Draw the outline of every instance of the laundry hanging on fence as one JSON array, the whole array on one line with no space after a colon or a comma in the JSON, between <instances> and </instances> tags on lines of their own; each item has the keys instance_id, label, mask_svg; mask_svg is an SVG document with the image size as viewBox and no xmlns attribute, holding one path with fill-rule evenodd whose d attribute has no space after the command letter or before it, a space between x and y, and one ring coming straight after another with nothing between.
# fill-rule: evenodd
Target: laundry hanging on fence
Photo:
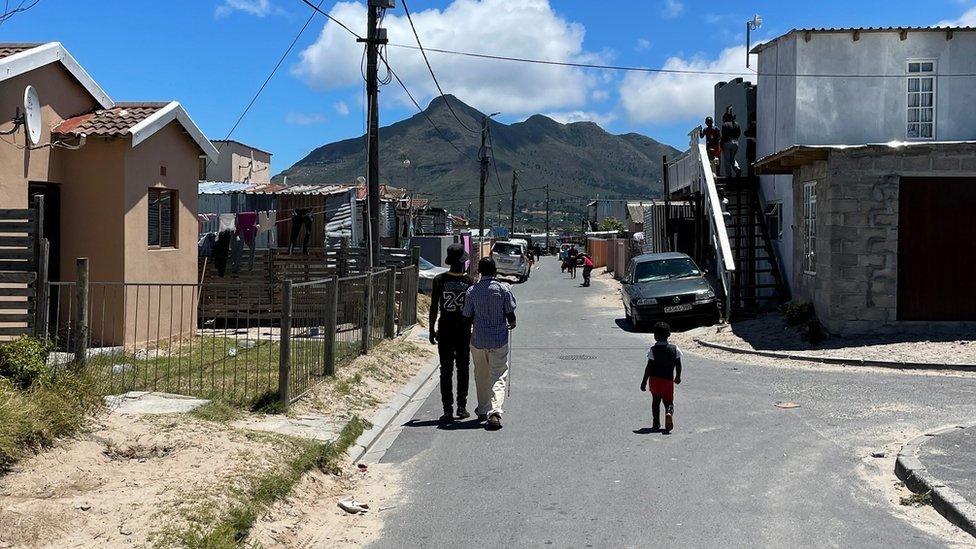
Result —
<instances>
[{"instance_id":1,"label":"laundry hanging on fence","mask_svg":"<svg viewBox=\"0 0 976 549\"><path fill-rule=\"evenodd\" d=\"M289 253L293 253L294 246L304 227L304 234L302 246L302 253L307 254L313 223L310 213L311 209L306 208L295 209L291 220L292 224L289 242Z\"/></svg>"},{"instance_id":2,"label":"laundry hanging on fence","mask_svg":"<svg viewBox=\"0 0 976 549\"><path fill-rule=\"evenodd\" d=\"M236 228L236 220L237 214L233 213L223 213L218 215L220 220L219 227L219 232L228 231L234 231Z\"/></svg>"},{"instance_id":3,"label":"laundry hanging on fence","mask_svg":"<svg viewBox=\"0 0 976 549\"><path fill-rule=\"evenodd\" d=\"M272 210L273 211L266 211L258 212L258 234L262 234L275 228L277 220L276 211Z\"/></svg>"},{"instance_id":4,"label":"laundry hanging on fence","mask_svg":"<svg viewBox=\"0 0 976 549\"><path fill-rule=\"evenodd\" d=\"M227 262L230 252L231 241L234 237L233 231L232 230L222 231L218 234L212 254L214 258L218 276L222 278L225 274L226 270Z\"/></svg>"},{"instance_id":5,"label":"laundry hanging on fence","mask_svg":"<svg viewBox=\"0 0 976 549\"><path fill-rule=\"evenodd\" d=\"M198 257L209 257L212 255L216 242L216 233L210 232L201 237L198 242Z\"/></svg>"},{"instance_id":6,"label":"laundry hanging on fence","mask_svg":"<svg viewBox=\"0 0 976 549\"><path fill-rule=\"evenodd\" d=\"M241 212L237 214L236 225L236 235L240 237L248 246L252 246L258 231L257 226L258 216L256 212Z\"/></svg>"}]
</instances>

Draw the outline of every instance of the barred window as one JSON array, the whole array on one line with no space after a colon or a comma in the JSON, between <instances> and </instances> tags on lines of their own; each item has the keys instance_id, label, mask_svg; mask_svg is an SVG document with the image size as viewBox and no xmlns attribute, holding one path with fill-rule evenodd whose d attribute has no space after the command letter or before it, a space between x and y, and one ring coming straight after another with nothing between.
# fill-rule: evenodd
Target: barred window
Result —
<instances>
[{"instance_id":1,"label":"barred window","mask_svg":"<svg viewBox=\"0 0 976 549\"><path fill-rule=\"evenodd\" d=\"M148 215L148 244L150 248L173 248L177 247L178 196L176 191L161 189L149 189L148 196L149 200Z\"/></svg>"},{"instance_id":2,"label":"barred window","mask_svg":"<svg viewBox=\"0 0 976 549\"><path fill-rule=\"evenodd\" d=\"M935 62L931 60L920 60L907 62L907 125L906 138L911 139L935 139L935 133L936 93Z\"/></svg>"},{"instance_id":3,"label":"barred window","mask_svg":"<svg viewBox=\"0 0 976 549\"><path fill-rule=\"evenodd\" d=\"M817 206L816 187L816 181L803 183L803 219L804 223L803 232L803 268L805 273L812 275L816 273Z\"/></svg>"}]
</instances>

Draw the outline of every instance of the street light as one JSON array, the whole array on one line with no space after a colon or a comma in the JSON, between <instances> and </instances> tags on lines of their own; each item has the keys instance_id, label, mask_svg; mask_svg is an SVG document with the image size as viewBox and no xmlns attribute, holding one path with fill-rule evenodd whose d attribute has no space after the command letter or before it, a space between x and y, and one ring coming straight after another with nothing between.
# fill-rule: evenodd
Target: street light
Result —
<instances>
[{"instance_id":1,"label":"street light","mask_svg":"<svg viewBox=\"0 0 976 549\"><path fill-rule=\"evenodd\" d=\"M746 49L746 67L750 68L750 60L749 58L751 46L751 30L757 30L762 26L763 20L759 14L755 14L752 19L746 22L746 42L747 40Z\"/></svg>"}]
</instances>

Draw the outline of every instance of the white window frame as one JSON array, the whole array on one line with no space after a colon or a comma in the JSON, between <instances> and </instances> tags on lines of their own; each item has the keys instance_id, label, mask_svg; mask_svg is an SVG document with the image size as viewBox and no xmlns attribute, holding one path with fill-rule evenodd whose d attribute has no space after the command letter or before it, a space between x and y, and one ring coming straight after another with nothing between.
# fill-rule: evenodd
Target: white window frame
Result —
<instances>
[{"instance_id":1,"label":"white window frame","mask_svg":"<svg viewBox=\"0 0 976 549\"><path fill-rule=\"evenodd\" d=\"M816 251L817 229L817 191L816 187L817 181L803 182L803 240L802 244L803 256L803 272L808 275L816 275Z\"/></svg>"},{"instance_id":2,"label":"white window frame","mask_svg":"<svg viewBox=\"0 0 976 549\"><path fill-rule=\"evenodd\" d=\"M905 124L906 140L919 141L932 141L936 139L937 133L938 83L938 65L936 59L928 58L912 58L906 60L905 69L906 76L904 93L906 93ZM932 118L931 122L932 128L932 136L925 137L921 136L921 128L919 136L913 137L909 136L909 124L929 124L921 121L921 113L926 107L921 106L921 94L926 92L921 92L921 82L922 78L931 78L932 82ZM909 72L910 65L916 63L932 63L932 68L931 72ZM912 110L917 110L920 114L918 122L909 122L909 116ZM912 79L918 79L920 83L918 92L909 91ZM910 99L913 94L919 94L919 105L915 107L910 106Z\"/></svg>"},{"instance_id":3,"label":"white window frame","mask_svg":"<svg viewBox=\"0 0 976 549\"><path fill-rule=\"evenodd\" d=\"M781 241L783 234L783 212L782 201L768 201L764 213L765 220L767 223L767 228L769 227L768 223L769 219L773 214L775 212L778 222L776 231L769 234L770 239L776 241Z\"/></svg>"}]
</instances>

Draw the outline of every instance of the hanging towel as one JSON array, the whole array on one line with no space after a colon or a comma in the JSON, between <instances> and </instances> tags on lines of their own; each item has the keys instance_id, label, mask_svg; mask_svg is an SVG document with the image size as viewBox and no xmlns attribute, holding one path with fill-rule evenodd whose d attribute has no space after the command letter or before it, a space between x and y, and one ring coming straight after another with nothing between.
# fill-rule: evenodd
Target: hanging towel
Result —
<instances>
[{"instance_id":1,"label":"hanging towel","mask_svg":"<svg viewBox=\"0 0 976 549\"><path fill-rule=\"evenodd\" d=\"M237 214L231 213L224 213L219 215L219 220L220 220L218 232L229 231L234 231L236 227L236 218Z\"/></svg>"},{"instance_id":2,"label":"hanging towel","mask_svg":"<svg viewBox=\"0 0 976 549\"><path fill-rule=\"evenodd\" d=\"M213 251L216 241L216 233L210 233L206 234L198 240L198 257L210 257Z\"/></svg>"},{"instance_id":3,"label":"hanging towel","mask_svg":"<svg viewBox=\"0 0 976 549\"><path fill-rule=\"evenodd\" d=\"M236 235L240 237L249 247L252 244L257 233L257 226L258 216L256 212L242 212L237 214L236 227Z\"/></svg>"},{"instance_id":4,"label":"hanging towel","mask_svg":"<svg viewBox=\"0 0 976 549\"><path fill-rule=\"evenodd\" d=\"M259 235L272 230L276 224L276 211L273 210L265 212L263 211L258 213Z\"/></svg>"}]
</instances>

